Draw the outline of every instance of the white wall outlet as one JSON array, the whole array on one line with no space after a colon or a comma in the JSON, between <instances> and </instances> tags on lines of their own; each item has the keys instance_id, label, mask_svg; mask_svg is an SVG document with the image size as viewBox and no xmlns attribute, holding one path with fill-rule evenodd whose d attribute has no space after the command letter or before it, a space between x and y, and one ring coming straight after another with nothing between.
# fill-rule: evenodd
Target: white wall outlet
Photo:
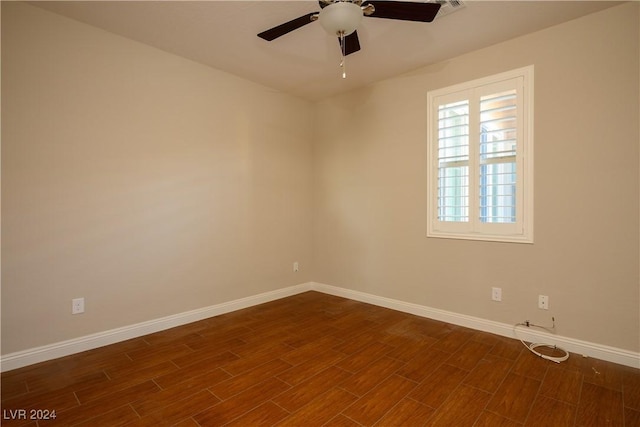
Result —
<instances>
[{"instance_id":1,"label":"white wall outlet","mask_svg":"<svg viewBox=\"0 0 640 427\"><path fill-rule=\"evenodd\" d=\"M85 309L84 304L85 303L84 298L74 298L76 299L72 299L72 314L79 314L84 313Z\"/></svg>"},{"instance_id":2,"label":"white wall outlet","mask_svg":"<svg viewBox=\"0 0 640 427\"><path fill-rule=\"evenodd\" d=\"M502 301L502 289L498 287L492 287L492 292L491 297L493 301Z\"/></svg>"},{"instance_id":3,"label":"white wall outlet","mask_svg":"<svg viewBox=\"0 0 640 427\"><path fill-rule=\"evenodd\" d=\"M549 297L545 295L539 295L538 301L538 305L539 309L549 310Z\"/></svg>"},{"instance_id":4,"label":"white wall outlet","mask_svg":"<svg viewBox=\"0 0 640 427\"><path fill-rule=\"evenodd\" d=\"M294 262L293 265L293 270L294 272L298 272L299 270L299 264L298 262Z\"/></svg>"}]
</instances>

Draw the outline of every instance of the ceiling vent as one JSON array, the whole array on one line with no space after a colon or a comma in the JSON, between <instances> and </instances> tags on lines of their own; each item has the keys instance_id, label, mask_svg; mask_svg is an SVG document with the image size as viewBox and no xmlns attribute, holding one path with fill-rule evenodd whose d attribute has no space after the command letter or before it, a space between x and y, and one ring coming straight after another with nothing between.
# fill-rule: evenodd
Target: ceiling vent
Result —
<instances>
[{"instance_id":1,"label":"ceiling vent","mask_svg":"<svg viewBox=\"0 0 640 427\"><path fill-rule=\"evenodd\" d=\"M458 0L436 0L435 2L441 5L441 7L435 19L437 19L455 12L465 7L465 2Z\"/></svg>"}]
</instances>

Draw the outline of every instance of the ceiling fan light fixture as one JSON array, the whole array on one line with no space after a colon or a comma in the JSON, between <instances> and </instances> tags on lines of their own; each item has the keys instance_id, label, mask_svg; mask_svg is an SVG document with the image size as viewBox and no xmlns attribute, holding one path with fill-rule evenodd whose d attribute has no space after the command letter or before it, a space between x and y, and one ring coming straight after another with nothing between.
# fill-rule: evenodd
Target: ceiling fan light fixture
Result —
<instances>
[{"instance_id":1,"label":"ceiling fan light fixture","mask_svg":"<svg viewBox=\"0 0 640 427\"><path fill-rule=\"evenodd\" d=\"M319 15L319 21L326 32L333 36L338 35L346 36L354 32L363 18L363 12L360 6L354 3L347 1L340 1L331 4L323 8Z\"/></svg>"}]
</instances>

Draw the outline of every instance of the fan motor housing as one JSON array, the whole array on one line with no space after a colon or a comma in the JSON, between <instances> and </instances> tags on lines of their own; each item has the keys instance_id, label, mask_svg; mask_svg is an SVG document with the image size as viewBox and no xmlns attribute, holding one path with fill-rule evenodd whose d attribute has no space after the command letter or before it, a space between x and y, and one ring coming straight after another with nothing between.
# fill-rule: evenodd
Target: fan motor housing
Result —
<instances>
[{"instance_id":1,"label":"fan motor housing","mask_svg":"<svg viewBox=\"0 0 640 427\"><path fill-rule=\"evenodd\" d=\"M325 8L325 7L335 3L352 3L361 6L361 5L363 1L361 0L319 0L319 4L321 8Z\"/></svg>"}]
</instances>

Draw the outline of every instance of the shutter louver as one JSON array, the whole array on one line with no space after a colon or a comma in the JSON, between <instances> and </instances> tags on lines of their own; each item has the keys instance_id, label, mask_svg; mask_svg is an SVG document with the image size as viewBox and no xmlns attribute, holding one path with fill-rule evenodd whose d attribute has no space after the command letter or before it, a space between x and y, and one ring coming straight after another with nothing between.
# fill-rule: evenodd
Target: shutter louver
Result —
<instances>
[{"instance_id":1,"label":"shutter louver","mask_svg":"<svg viewBox=\"0 0 640 427\"><path fill-rule=\"evenodd\" d=\"M482 223L516 223L516 164L517 120L516 90L509 91L481 97L480 102L479 178L479 218Z\"/></svg>"},{"instance_id":2,"label":"shutter louver","mask_svg":"<svg viewBox=\"0 0 640 427\"><path fill-rule=\"evenodd\" d=\"M442 221L463 222L469 222L469 101L457 102L439 106L438 143L438 220Z\"/></svg>"}]
</instances>

